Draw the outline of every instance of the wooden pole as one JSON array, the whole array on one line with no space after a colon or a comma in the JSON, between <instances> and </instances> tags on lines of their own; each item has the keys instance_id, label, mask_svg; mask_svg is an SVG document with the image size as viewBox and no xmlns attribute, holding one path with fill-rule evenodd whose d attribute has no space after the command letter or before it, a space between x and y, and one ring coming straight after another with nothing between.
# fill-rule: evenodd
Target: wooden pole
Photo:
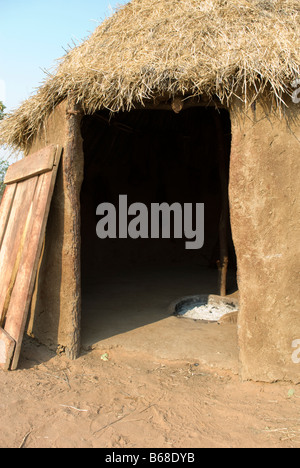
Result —
<instances>
[{"instance_id":1,"label":"wooden pole","mask_svg":"<svg viewBox=\"0 0 300 468\"><path fill-rule=\"evenodd\" d=\"M65 259L69 269L68 275L70 283L67 285L69 292L71 284L72 291L70 295L70 320L68 332L68 345L65 349L66 356L71 359L77 359L80 353L81 337L81 235L80 198L80 192L84 174L84 156L82 148L82 140L80 126L82 115L80 108L71 99L68 104L68 131L67 142L64 150L63 167L65 183L66 202L65 209L65 219L68 219L70 232L68 242L68 259Z\"/></svg>"},{"instance_id":2,"label":"wooden pole","mask_svg":"<svg viewBox=\"0 0 300 468\"><path fill-rule=\"evenodd\" d=\"M217 135L217 143L219 167L219 173L221 188L221 212L219 226L219 234L220 258L218 262L219 276L219 290L221 296L226 296L227 290L227 275L229 258L228 251L228 231L230 219L229 214L228 177L228 172L226 162L226 148L221 116L219 112L214 112L214 116Z\"/></svg>"}]
</instances>

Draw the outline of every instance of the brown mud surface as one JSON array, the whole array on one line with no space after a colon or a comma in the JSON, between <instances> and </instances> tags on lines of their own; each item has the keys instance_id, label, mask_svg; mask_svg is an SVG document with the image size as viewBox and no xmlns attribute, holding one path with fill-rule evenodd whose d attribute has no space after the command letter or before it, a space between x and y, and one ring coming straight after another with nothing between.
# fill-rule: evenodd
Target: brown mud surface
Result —
<instances>
[{"instance_id":1,"label":"brown mud surface","mask_svg":"<svg viewBox=\"0 0 300 468\"><path fill-rule=\"evenodd\" d=\"M45 448L127 448L270 447L300 447L300 386L280 382L271 384L248 382L242 382L234 372L211 367L193 359L172 360L162 359L145 352L136 353L120 346L83 352L78 360L69 362L64 355L57 355L27 337L24 342L19 369L13 372L0 372L1 400L0 422L1 426L0 447Z\"/></svg>"}]
</instances>

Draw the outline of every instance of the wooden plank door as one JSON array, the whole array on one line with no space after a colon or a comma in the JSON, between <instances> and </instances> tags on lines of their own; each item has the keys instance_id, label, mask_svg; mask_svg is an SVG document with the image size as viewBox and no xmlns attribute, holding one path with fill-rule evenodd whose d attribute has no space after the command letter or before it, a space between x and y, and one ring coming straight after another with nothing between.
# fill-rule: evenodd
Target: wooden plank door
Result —
<instances>
[{"instance_id":1,"label":"wooden plank door","mask_svg":"<svg viewBox=\"0 0 300 468\"><path fill-rule=\"evenodd\" d=\"M52 145L25 158L9 167L4 181L7 185L0 205L0 368L7 370L13 370L17 368L29 308L33 292L49 211L62 150L60 146Z\"/></svg>"}]
</instances>

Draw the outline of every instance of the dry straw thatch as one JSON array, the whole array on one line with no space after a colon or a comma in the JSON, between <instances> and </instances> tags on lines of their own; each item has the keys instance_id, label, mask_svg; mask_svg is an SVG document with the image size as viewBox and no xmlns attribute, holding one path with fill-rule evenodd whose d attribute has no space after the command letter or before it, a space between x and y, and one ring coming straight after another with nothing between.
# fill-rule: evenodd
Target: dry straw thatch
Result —
<instances>
[{"instance_id":1,"label":"dry straw thatch","mask_svg":"<svg viewBox=\"0 0 300 468\"><path fill-rule=\"evenodd\" d=\"M112 111L129 110L137 104L141 104L157 95L172 96L179 94L186 96L213 95L229 106L233 95L237 93L247 104L251 92L254 96L267 92L280 104L283 94L291 92L291 82L300 76L300 0L133 0L103 22L87 40L67 53L60 61L55 73L49 76L38 92L3 122L0 128L0 142L21 149L28 148L33 136L38 132L46 118L59 103L68 98L80 103L85 113L92 113L105 107Z\"/></svg>"}]
</instances>

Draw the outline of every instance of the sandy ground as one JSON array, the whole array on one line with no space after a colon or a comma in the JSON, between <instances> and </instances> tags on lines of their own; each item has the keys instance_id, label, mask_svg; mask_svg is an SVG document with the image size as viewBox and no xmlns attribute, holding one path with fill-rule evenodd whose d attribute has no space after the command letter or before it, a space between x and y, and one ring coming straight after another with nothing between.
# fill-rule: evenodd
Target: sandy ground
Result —
<instances>
[{"instance_id":1,"label":"sandy ground","mask_svg":"<svg viewBox=\"0 0 300 468\"><path fill-rule=\"evenodd\" d=\"M1 399L0 404L1 410L0 417L1 427L0 448L12 447L33 448L95 448L100 447L123 448L274 447L300 447L300 388L287 383L266 384L249 382L242 383L234 372L213 368L197 361L185 359L181 360L159 359L150 353L129 351L120 346L83 352L79 359L71 362L26 338L23 347L19 370L7 373L0 372ZM101 359L106 352L109 360Z\"/></svg>"},{"instance_id":2,"label":"sandy ground","mask_svg":"<svg viewBox=\"0 0 300 468\"><path fill-rule=\"evenodd\" d=\"M104 282L90 283L83 302L82 339L82 354L78 360L70 361L63 355L58 355L27 337L24 342L18 371L12 372L0 372L1 397L0 402L0 447L47 448L159 448L240 447L300 447L300 387L287 383L266 384L240 381L238 374L239 370L237 325L233 323L205 323L170 315L170 303L181 296L208 291L214 293L215 276L204 269L199 283L199 268L185 273L161 270L160 274L134 272L118 276L114 273Z\"/></svg>"}]
</instances>

